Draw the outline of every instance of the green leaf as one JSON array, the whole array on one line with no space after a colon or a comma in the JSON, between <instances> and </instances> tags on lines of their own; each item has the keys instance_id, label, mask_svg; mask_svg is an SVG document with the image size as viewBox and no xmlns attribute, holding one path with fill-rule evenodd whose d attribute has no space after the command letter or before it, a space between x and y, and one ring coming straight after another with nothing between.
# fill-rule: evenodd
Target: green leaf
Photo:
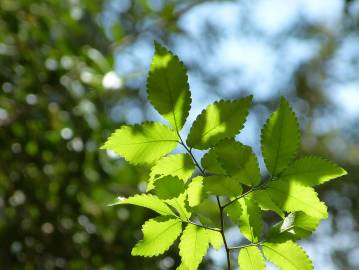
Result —
<instances>
[{"instance_id":1,"label":"green leaf","mask_svg":"<svg viewBox=\"0 0 359 270\"><path fill-rule=\"evenodd\" d=\"M295 216L293 226L294 224L294 229L296 237L299 239L305 238L311 234L316 230L319 225L320 221L320 219L313 217L308 215L303 212L297 212L292 214L296 215Z\"/></svg>"},{"instance_id":2,"label":"green leaf","mask_svg":"<svg viewBox=\"0 0 359 270\"><path fill-rule=\"evenodd\" d=\"M182 262L181 265L180 265L175 269L178 270L189 270L188 266L187 268Z\"/></svg>"},{"instance_id":3,"label":"green leaf","mask_svg":"<svg viewBox=\"0 0 359 270\"><path fill-rule=\"evenodd\" d=\"M258 205L262 210L266 211L271 210L269 211L273 211L276 213L281 217L284 218L284 214L283 212L273 201L266 190L256 190L251 193L249 197L253 198L253 199Z\"/></svg>"},{"instance_id":4,"label":"green leaf","mask_svg":"<svg viewBox=\"0 0 359 270\"><path fill-rule=\"evenodd\" d=\"M305 238L312 234L316 229L320 223L320 219L315 217L310 216L306 214L303 212L293 212L295 213L291 213L284 219L282 224L280 228L281 233L286 232L288 232L293 235L293 239L297 240Z\"/></svg>"},{"instance_id":5,"label":"green leaf","mask_svg":"<svg viewBox=\"0 0 359 270\"><path fill-rule=\"evenodd\" d=\"M234 140L224 140L215 146L215 153L216 151L218 161L228 174L236 178L240 182L247 185L252 186L256 185L260 182L261 178L258 162L256 156L253 152L251 148L240 143Z\"/></svg>"},{"instance_id":6,"label":"green leaf","mask_svg":"<svg viewBox=\"0 0 359 270\"><path fill-rule=\"evenodd\" d=\"M254 243L258 242L260 238L262 230L262 218L261 211L257 204L252 200L246 198L242 198L238 200L238 202L242 210L238 221L240 230L243 235L250 241Z\"/></svg>"},{"instance_id":7,"label":"green leaf","mask_svg":"<svg viewBox=\"0 0 359 270\"><path fill-rule=\"evenodd\" d=\"M197 269L208 249L209 245L209 238L206 229L190 224L188 224L182 234L179 246L179 253L182 259L182 264L188 268L188 270L197 270Z\"/></svg>"},{"instance_id":8,"label":"green leaf","mask_svg":"<svg viewBox=\"0 0 359 270\"><path fill-rule=\"evenodd\" d=\"M250 247L241 248L239 254L238 258L238 262L240 269L241 270L265 270L266 266L265 261L259 249L255 246L248 246Z\"/></svg>"},{"instance_id":9,"label":"green leaf","mask_svg":"<svg viewBox=\"0 0 359 270\"><path fill-rule=\"evenodd\" d=\"M252 95L241 99L230 101L221 100L210 105L198 115L191 128L187 140L187 145L194 148L201 149L206 149L214 145L221 140L228 137L232 137L239 133L239 131L243 128L252 100Z\"/></svg>"},{"instance_id":10,"label":"green leaf","mask_svg":"<svg viewBox=\"0 0 359 270\"><path fill-rule=\"evenodd\" d=\"M282 180L289 181L294 181L299 182L303 185L308 186L315 186L326 182L336 178L348 174L345 170L333 163L325 159L319 157L309 156L297 160L289 167L285 170L280 177Z\"/></svg>"},{"instance_id":11,"label":"green leaf","mask_svg":"<svg viewBox=\"0 0 359 270\"><path fill-rule=\"evenodd\" d=\"M148 99L156 109L171 125L178 133L181 130L189 113L191 102L191 94L189 89L188 80L185 67L178 57L162 46L159 43L155 42L155 54L153 58L148 77L147 82Z\"/></svg>"},{"instance_id":12,"label":"green leaf","mask_svg":"<svg viewBox=\"0 0 359 270\"><path fill-rule=\"evenodd\" d=\"M300 141L300 133L298 121L293 111L287 101L282 96L279 108L272 114L263 127L261 135L261 146L265 164L269 172L272 176L276 176L284 170L293 159L297 153Z\"/></svg>"},{"instance_id":13,"label":"green leaf","mask_svg":"<svg viewBox=\"0 0 359 270\"><path fill-rule=\"evenodd\" d=\"M241 195L242 191L242 188L240 184L236 179L229 177L217 175L213 175L215 176L209 176L204 178L203 183L204 187L204 191L209 195L215 195L231 197L235 197Z\"/></svg>"},{"instance_id":14,"label":"green leaf","mask_svg":"<svg viewBox=\"0 0 359 270\"><path fill-rule=\"evenodd\" d=\"M215 250L219 250L223 244L223 239L221 233L217 231L207 229L208 239L209 237L209 242L213 247Z\"/></svg>"},{"instance_id":15,"label":"green leaf","mask_svg":"<svg viewBox=\"0 0 359 270\"><path fill-rule=\"evenodd\" d=\"M144 257L156 256L164 253L169 248L182 232L182 225L180 220L173 218L157 217L148 221L143 225L142 230L144 236L143 240L139 241L133 249L131 254L134 256L146 256Z\"/></svg>"},{"instance_id":16,"label":"green leaf","mask_svg":"<svg viewBox=\"0 0 359 270\"><path fill-rule=\"evenodd\" d=\"M200 204L204 198L203 182L203 178L202 176L198 176L194 178L193 178L191 182L188 186L187 192L188 196L188 202L190 207L192 207L196 206Z\"/></svg>"},{"instance_id":17,"label":"green leaf","mask_svg":"<svg viewBox=\"0 0 359 270\"><path fill-rule=\"evenodd\" d=\"M308 215L303 212L296 212L288 214L282 222L277 224L270 229L268 233L267 238L268 242L273 242L277 243L284 242L288 240L292 240L296 241L307 237L311 235L316 229L320 223L320 219Z\"/></svg>"},{"instance_id":18,"label":"green leaf","mask_svg":"<svg viewBox=\"0 0 359 270\"><path fill-rule=\"evenodd\" d=\"M102 149L112 150L124 158L129 162L133 164L147 164L152 163L175 148L178 143L176 132L172 130L168 127L162 124L154 122L147 122L140 125L124 126L114 132L101 148Z\"/></svg>"},{"instance_id":19,"label":"green leaf","mask_svg":"<svg viewBox=\"0 0 359 270\"><path fill-rule=\"evenodd\" d=\"M242 213L242 210L241 205L238 200L237 200L225 208L226 213L233 222L238 224L240 221Z\"/></svg>"},{"instance_id":20,"label":"green leaf","mask_svg":"<svg viewBox=\"0 0 359 270\"><path fill-rule=\"evenodd\" d=\"M151 169L149 182L147 187L147 191L153 189L155 181L163 176L167 175L176 176L181 179L185 184L192 175L195 169L195 166L189 154L185 154L181 153L181 154L168 155L159 159Z\"/></svg>"},{"instance_id":21,"label":"green leaf","mask_svg":"<svg viewBox=\"0 0 359 270\"><path fill-rule=\"evenodd\" d=\"M181 194L176 198L170 199L171 200L166 200L166 203L176 209L181 219L186 220L187 220L191 217L191 213L188 209L187 205L186 204L187 194L186 192Z\"/></svg>"},{"instance_id":22,"label":"green leaf","mask_svg":"<svg viewBox=\"0 0 359 270\"><path fill-rule=\"evenodd\" d=\"M262 244L263 251L265 256L269 261L278 266L280 270L314 270L313 265L309 258L302 248L294 242L289 240L283 243L272 243L266 242Z\"/></svg>"},{"instance_id":23,"label":"green leaf","mask_svg":"<svg viewBox=\"0 0 359 270\"><path fill-rule=\"evenodd\" d=\"M195 206L191 208L191 211L194 216L196 216L200 222L202 224L209 227L218 227L219 225L218 223L217 225L218 217L218 205L216 201L217 200L213 200L205 199L207 200L203 200L200 204Z\"/></svg>"},{"instance_id":24,"label":"green leaf","mask_svg":"<svg viewBox=\"0 0 359 270\"><path fill-rule=\"evenodd\" d=\"M217 155L214 148L211 148L203 157L201 160L201 164L204 169L209 172L217 174L224 175L226 174L226 172L219 162L218 163Z\"/></svg>"},{"instance_id":25,"label":"green leaf","mask_svg":"<svg viewBox=\"0 0 359 270\"><path fill-rule=\"evenodd\" d=\"M162 215L174 215L173 211L162 201L157 197L153 195L149 194L139 194L141 195L136 195L132 197L127 198L119 197L112 203L111 202L110 206L128 204L136 205L150 209Z\"/></svg>"},{"instance_id":26,"label":"green leaf","mask_svg":"<svg viewBox=\"0 0 359 270\"><path fill-rule=\"evenodd\" d=\"M182 180L175 176L164 176L156 181L154 185L155 185L156 194L160 199L165 200L171 199L177 197L181 194L185 192L185 186Z\"/></svg>"},{"instance_id":27,"label":"green leaf","mask_svg":"<svg viewBox=\"0 0 359 270\"><path fill-rule=\"evenodd\" d=\"M270 182L266 189L268 193L271 198L281 209L285 211L290 212L302 211L311 216L323 219L328 217L327 208L324 203L320 201L317 194L313 188L304 186L297 182L289 182L280 180Z\"/></svg>"}]
</instances>

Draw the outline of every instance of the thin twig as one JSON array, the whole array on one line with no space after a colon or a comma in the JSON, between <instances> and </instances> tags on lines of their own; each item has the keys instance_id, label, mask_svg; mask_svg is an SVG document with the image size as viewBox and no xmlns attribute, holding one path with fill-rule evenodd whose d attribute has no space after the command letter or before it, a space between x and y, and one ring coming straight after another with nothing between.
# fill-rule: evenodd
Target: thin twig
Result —
<instances>
[{"instance_id":1,"label":"thin twig","mask_svg":"<svg viewBox=\"0 0 359 270\"><path fill-rule=\"evenodd\" d=\"M266 185L266 182L265 182L261 183L261 184L257 186L252 188L246 192L240 195L223 205L222 207L225 208L232 204L238 200L246 196L254 191L261 189Z\"/></svg>"},{"instance_id":2,"label":"thin twig","mask_svg":"<svg viewBox=\"0 0 359 270\"><path fill-rule=\"evenodd\" d=\"M239 246L229 247L229 250L234 250L248 247L253 246L258 246L262 244L264 242L263 241L256 243L252 243L244 245Z\"/></svg>"},{"instance_id":3,"label":"thin twig","mask_svg":"<svg viewBox=\"0 0 359 270\"><path fill-rule=\"evenodd\" d=\"M219 198L219 196L216 196L217 202L220 212L221 232L220 230L222 236L223 242L225 247L227 260L227 266L228 270L232 269L231 268L230 259L230 251L225 237L224 226L223 210L223 206L222 208Z\"/></svg>"},{"instance_id":4,"label":"thin twig","mask_svg":"<svg viewBox=\"0 0 359 270\"><path fill-rule=\"evenodd\" d=\"M217 228L210 227L200 224L194 222L190 220L185 220L181 219L183 222L191 224L202 228L214 231L221 232L221 230Z\"/></svg>"}]
</instances>

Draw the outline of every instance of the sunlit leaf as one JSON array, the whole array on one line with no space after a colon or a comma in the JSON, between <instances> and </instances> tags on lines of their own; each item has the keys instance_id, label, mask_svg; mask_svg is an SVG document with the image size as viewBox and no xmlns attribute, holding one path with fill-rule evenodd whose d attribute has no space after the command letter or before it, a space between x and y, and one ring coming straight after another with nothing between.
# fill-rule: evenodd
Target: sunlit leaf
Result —
<instances>
[{"instance_id":1,"label":"sunlit leaf","mask_svg":"<svg viewBox=\"0 0 359 270\"><path fill-rule=\"evenodd\" d=\"M214 249L219 250L223 244L223 239L221 233L217 231L211 230L206 230L208 235L209 241L209 242L213 247Z\"/></svg>"},{"instance_id":2,"label":"sunlit leaf","mask_svg":"<svg viewBox=\"0 0 359 270\"><path fill-rule=\"evenodd\" d=\"M235 136L243 128L252 100L252 95L238 100L224 100L216 102L210 105L198 115L191 128L187 140L187 144L191 147L199 149L206 149L214 145L222 139Z\"/></svg>"},{"instance_id":3,"label":"sunlit leaf","mask_svg":"<svg viewBox=\"0 0 359 270\"><path fill-rule=\"evenodd\" d=\"M136 245L132 250L132 255L137 256L143 256L148 257L153 256L157 256L165 252L169 248L182 232L182 225L180 220L173 218L158 217L148 221L143 225L142 230L144 236L143 240L139 241Z\"/></svg>"},{"instance_id":4,"label":"sunlit leaf","mask_svg":"<svg viewBox=\"0 0 359 270\"><path fill-rule=\"evenodd\" d=\"M261 211L257 204L252 200L247 199L243 198L238 201L241 209L241 213L238 220L241 233L250 241L254 243L258 242L261 236L262 228L262 218Z\"/></svg>"},{"instance_id":5,"label":"sunlit leaf","mask_svg":"<svg viewBox=\"0 0 359 270\"><path fill-rule=\"evenodd\" d=\"M300 246L290 240L283 243L272 243L266 242L262 244L263 251L265 256L269 261L278 266L280 270L314 270L313 265L308 256Z\"/></svg>"},{"instance_id":6,"label":"sunlit leaf","mask_svg":"<svg viewBox=\"0 0 359 270\"><path fill-rule=\"evenodd\" d=\"M188 79L185 67L178 57L162 46L159 43L155 42L155 51L147 81L148 99L156 109L171 125L178 133L181 130L189 113L191 102L191 94L189 90Z\"/></svg>"},{"instance_id":7,"label":"sunlit leaf","mask_svg":"<svg viewBox=\"0 0 359 270\"><path fill-rule=\"evenodd\" d=\"M155 181L163 176L169 175L172 176L176 176L184 182L186 182L191 176L195 170L195 166L189 154L185 154L181 153L182 154L175 154L166 156L159 159L151 169L149 182L147 186L147 191L153 189Z\"/></svg>"},{"instance_id":8,"label":"sunlit leaf","mask_svg":"<svg viewBox=\"0 0 359 270\"><path fill-rule=\"evenodd\" d=\"M141 194L126 198L120 197L118 197L114 202L110 204L112 206L117 205L130 204L139 206L151 209L152 210L157 212L162 215L174 215L173 211L162 201L157 197L153 195L149 194Z\"/></svg>"},{"instance_id":9,"label":"sunlit leaf","mask_svg":"<svg viewBox=\"0 0 359 270\"><path fill-rule=\"evenodd\" d=\"M197 270L197 269L208 249L209 245L209 238L206 229L190 224L188 224L182 234L179 246L179 253L182 259L182 264L190 270Z\"/></svg>"},{"instance_id":10,"label":"sunlit leaf","mask_svg":"<svg viewBox=\"0 0 359 270\"><path fill-rule=\"evenodd\" d=\"M192 213L191 212L188 208L187 201L187 194L186 192L181 194L176 198L170 199L171 200L166 200L166 204L170 205L171 206L176 209L179 215L182 220L187 220L191 217Z\"/></svg>"},{"instance_id":11,"label":"sunlit leaf","mask_svg":"<svg viewBox=\"0 0 359 270\"><path fill-rule=\"evenodd\" d=\"M252 199L255 201L262 210L269 211L267 210L273 211L279 215L280 217L284 218L284 214L283 212L276 204L271 198L266 190L257 190L251 193L250 195Z\"/></svg>"},{"instance_id":12,"label":"sunlit leaf","mask_svg":"<svg viewBox=\"0 0 359 270\"><path fill-rule=\"evenodd\" d=\"M114 151L115 152L126 159L129 163L136 164L151 163L155 161L172 150L178 145L177 133L168 127L159 123L147 122L140 125L124 126L114 132L101 148Z\"/></svg>"},{"instance_id":13,"label":"sunlit leaf","mask_svg":"<svg viewBox=\"0 0 359 270\"><path fill-rule=\"evenodd\" d=\"M333 163L325 159L318 157L313 156L309 156L297 160L292 164L285 170L283 172L280 177L282 180L291 181L295 181L300 183L306 186L313 186L321 184L336 178L348 174L345 170Z\"/></svg>"},{"instance_id":14,"label":"sunlit leaf","mask_svg":"<svg viewBox=\"0 0 359 270\"><path fill-rule=\"evenodd\" d=\"M263 127L261 135L261 146L265 164L269 172L272 176L276 176L284 170L293 159L298 151L300 140L300 134L298 121L288 102L282 97L280 103L279 108L272 114Z\"/></svg>"},{"instance_id":15,"label":"sunlit leaf","mask_svg":"<svg viewBox=\"0 0 359 270\"><path fill-rule=\"evenodd\" d=\"M182 180L181 181L178 177L172 176L164 176L156 181L154 185L155 185L156 194L160 199L165 200L171 199L179 196L180 194L185 192L185 186Z\"/></svg>"},{"instance_id":16,"label":"sunlit leaf","mask_svg":"<svg viewBox=\"0 0 359 270\"><path fill-rule=\"evenodd\" d=\"M249 246L249 247L241 248L239 254L238 258L238 262L240 269L241 270L265 270L266 268L265 260L264 260L263 256L257 246Z\"/></svg>"},{"instance_id":17,"label":"sunlit leaf","mask_svg":"<svg viewBox=\"0 0 359 270\"><path fill-rule=\"evenodd\" d=\"M266 189L268 193L271 198L281 209L285 211L290 212L302 211L311 216L323 219L328 217L327 208L324 203L320 201L317 194L313 188L304 186L297 182L289 182L280 180L269 183Z\"/></svg>"},{"instance_id":18,"label":"sunlit leaf","mask_svg":"<svg viewBox=\"0 0 359 270\"><path fill-rule=\"evenodd\" d=\"M202 176L198 176L194 178L193 178L187 189L189 206L192 207L199 205L201 203L205 196L204 197L205 194L203 189L204 187L203 182L203 178Z\"/></svg>"}]
</instances>

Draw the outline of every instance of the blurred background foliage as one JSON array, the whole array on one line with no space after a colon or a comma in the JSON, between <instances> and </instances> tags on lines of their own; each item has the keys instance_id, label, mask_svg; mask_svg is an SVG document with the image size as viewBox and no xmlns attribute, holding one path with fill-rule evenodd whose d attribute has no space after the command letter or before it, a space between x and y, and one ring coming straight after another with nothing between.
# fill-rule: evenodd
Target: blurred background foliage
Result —
<instances>
[{"instance_id":1,"label":"blurred background foliage","mask_svg":"<svg viewBox=\"0 0 359 270\"><path fill-rule=\"evenodd\" d=\"M130 195L144 190L149 168L129 165L112 153L97 150L109 134L123 123L133 123L148 120L158 120L159 116L146 102L145 79L153 51L153 39L160 40L179 55L188 67L193 97L192 119L207 104L218 98L235 98L250 93L255 95L255 103L245 131L239 138L253 147L258 154L259 129L281 95L288 97L299 115L303 130L302 154L313 153L331 158L349 171L349 175L341 180L322 186L320 196L330 206L331 218L324 222L313 237L303 243L318 269L340 269L353 270L359 268L359 235L358 231L359 207L359 138L358 134L359 114L359 1L311 1L297 0L290 4L275 0L267 1L91 0L0 0L0 269L174 269L179 260L174 251L158 258L146 259L129 256L131 248L140 237L140 225L154 213L134 207L112 208L105 206L117 195ZM221 269L222 257L211 252L206 262L213 260L216 269ZM243 241L233 237L233 241Z\"/></svg>"}]
</instances>

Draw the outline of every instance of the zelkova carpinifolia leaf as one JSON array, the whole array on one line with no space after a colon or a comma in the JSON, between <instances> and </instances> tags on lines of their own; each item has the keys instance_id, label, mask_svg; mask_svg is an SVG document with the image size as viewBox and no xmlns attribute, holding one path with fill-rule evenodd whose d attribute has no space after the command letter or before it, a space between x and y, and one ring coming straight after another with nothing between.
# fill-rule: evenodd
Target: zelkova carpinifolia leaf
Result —
<instances>
[{"instance_id":1,"label":"zelkova carpinifolia leaf","mask_svg":"<svg viewBox=\"0 0 359 270\"><path fill-rule=\"evenodd\" d=\"M266 266L264 258L260 250L255 246L251 246L243 248L242 248L239 253L238 260L238 265L239 263L240 270L265 270Z\"/></svg>"},{"instance_id":2,"label":"zelkova carpinifolia leaf","mask_svg":"<svg viewBox=\"0 0 359 270\"><path fill-rule=\"evenodd\" d=\"M150 69L147 81L147 85L148 99L155 108L170 124L178 133L181 130L189 113L191 102L191 94L189 89L187 73L184 64L180 61L178 57L162 46L159 43L155 42L155 52Z\"/></svg>"},{"instance_id":3,"label":"zelkova carpinifolia leaf","mask_svg":"<svg viewBox=\"0 0 359 270\"><path fill-rule=\"evenodd\" d=\"M277 180L272 182L268 184L266 190L273 201L283 210L287 212L291 212L302 211L311 216L323 219L327 218L328 216L327 208L325 204L319 200L318 195L313 188L305 186L297 182L289 182L281 180Z\"/></svg>"},{"instance_id":4,"label":"zelkova carpinifolia leaf","mask_svg":"<svg viewBox=\"0 0 359 270\"><path fill-rule=\"evenodd\" d=\"M283 221L270 229L266 238L270 242L283 242L289 240L298 240L303 239L311 235L317 228L320 222L320 218L310 216L303 212L299 211L300 212L294 212L287 215Z\"/></svg>"},{"instance_id":5,"label":"zelkova carpinifolia leaf","mask_svg":"<svg viewBox=\"0 0 359 270\"><path fill-rule=\"evenodd\" d=\"M260 182L261 178L259 166L256 156L250 147L242 144L232 139L220 141L214 148L217 155L217 159L222 168L226 171L226 173L232 176L236 179L241 183L250 186L255 186Z\"/></svg>"},{"instance_id":6,"label":"zelkova carpinifolia leaf","mask_svg":"<svg viewBox=\"0 0 359 270\"><path fill-rule=\"evenodd\" d=\"M245 198L241 198L238 202L241 208L241 214L238 221L239 223L239 227L241 232L247 239L253 243L259 242L261 236L263 224L261 211L257 204L252 200Z\"/></svg>"},{"instance_id":7,"label":"zelkova carpinifolia leaf","mask_svg":"<svg viewBox=\"0 0 359 270\"><path fill-rule=\"evenodd\" d=\"M129 162L133 164L150 164L152 163L175 148L178 143L178 138L176 132L165 125L155 122L146 122L142 124L123 126L112 134L101 148L114 151L119 155L123 157Z\"/></svg>"},{"instance_id":8,"label":"zelkova carpinifolia leaf","mask_svg":"<svg viewBox=\"0 0 359 270\"><path fill-rule=\"evenodd\" d=\"M293 181L298 182L306 186L315 186L347 174L347 172L343 169L332 162L320 157L308 156L299 159L293 162L288 168L284 170L280 177L282 180L289 181Z\"/></svg>"},{"instance_id":9,"label":"zelkova carpinifolia leaf","mask_svg":"<svg viewBox=\"0 0 359 270\"><path fill-rule=\"evenodd\" d=\"M182 225L180 220L175 218L161 217L157 217L148 221L143 225L142 230L144 236L143 239L138 242L132 250L132 255L137 256L143 256L147 257L156 256L161 254L168 250L169 248L182 232Z\"/></svg>"},{"instance_id":10,"label":"zelkova carpinifolia leaf","mask_svg":"<svg viewBox=\"0 0 359 270\"><path fill-rule=\"evenodd\" d=\"M151 169L150 176L147 187L147 191L152 190L156 181L164 176L175 176L182 180L185 184L192 175L195 169L195 165L192 160L189 154L179 153L181 154L173 154L160 158Z\"/></svg>"},{"instance_id":11,"label":"zelkova carpinifolia leaf","mask_svg":"<svg viewBox=\"0 0 359 270\"><path fill-rule=\"evenodd\" d=\"M249 111L249 108L252 102L252 96L248 96L244 98L236 100L221 100L210 105L198 115L191 128L187 140L188 146L198 149L206 149L214 145L222 139L232 137L239 133L243 127Z\"/></svg>"},{"instance_id":12,"label":"zelkova carpinifolia leaf","mask_svg":"<svg viewBox=\"0 0 359 270\"><path fill-rule=\"evenodd\" d=\"M262 244L262 248L265 256L269 261L278 266L280 270L314 270L313 265L311 261L308 256L301 247L292 241L289 240L283 243L270 243L266 242Z\"/></svg>"},{"instance_id":13,"label":"zelkova carpinifolia leaf","mask_svg":"<svg viewBox=\"0 0 359 270\"><path fill-rule=\"evenodd\" d=\"M151 194L137 194L137 195L130 197L126 198L122 197L118 197L115 201L110 204L110 206L119 205L123 205L128 204L135 205L147 208L152 210L162 215L174 215L173 211L168 207L166 203L165 203L156 196Z\"/></svg>"},{"instance_id":14,"label":"zelkova carpinifolia leaf","mask_svg":"<svg viewBox=\"0 0 359 270\"><path fill-rule=\"evenodd\" d=\"M190 270L196 270L201 262L209 247L209 236L207 233L206 229L190 224L188 224L182 234L179 246L179 253L181 257L182 264Z\"/></svg>"},{"instance_id":15,"label":"zelkova carpinifolia leaf","mask_svg":"<svg viewBox=\"0 0 359 270\"><path fill-rule=\"evenodd\" d=\"M266 167L272 176L276 176L284 170L294 158L298 150L300 141L300 134L298 121L292 109L287 101L282 96L279 107L275 112L274 111L263 127L261 135L261 147Z\"/></svg>"}]
</instances>

